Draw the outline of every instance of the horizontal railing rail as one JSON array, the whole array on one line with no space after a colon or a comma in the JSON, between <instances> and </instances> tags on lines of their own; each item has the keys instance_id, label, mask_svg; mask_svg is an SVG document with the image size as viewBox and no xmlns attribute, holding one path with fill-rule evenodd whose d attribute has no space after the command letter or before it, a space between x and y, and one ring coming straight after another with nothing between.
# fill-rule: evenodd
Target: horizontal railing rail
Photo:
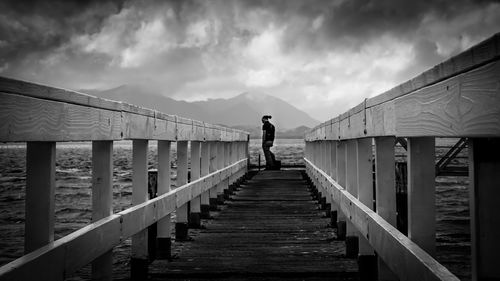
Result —
<instances>
[{"instance_id":1,"label":"horizontal railing rail","mask_svg":"<svg viewBox=\"0 0 500 281\"><path fill-rule=\"evenodd\" d=\"M500 178L500 89L500 33L492 37L404 83L380 95L368 99L346 112L315 127L305 134L305 160L307 173L320 193L330 205L331 212L336 218L337 234L346 239L347 252L352 253L355 244L359 258L378 255L378 276L384 280L459 280L450 271L436 261L436 200L435 195L436 155L435 137L467 138L471 240L472 280L500 279L500 269L491 260L500 250L500 243L497 238L500 234L500 220L489 215L500 211L499 205L493 198L500 196L500 189L496 188ZM405 146L407 169L404 203L400 194L396 198L395 157L395 146L398 141ZM408 222L397 226L396 220Z\"/></svg>"},{"instance_id":2,"label":"horizontal railing rail","mask_svg":"<svg viewBox=\"0 0 500 281\"><path fill-rule=\"evenodd\" d=\"M241 180L248 170L248 152L249 134L243 131L171 115L125 103L108 100L66 90L0 77L0 142L26 142L26 192L25 255L0 267L0 280L62 280L92 261L92 279L112 280L112 248L132 236L131 278L138 281L147 278L147 267L152 257L150 244L157 248L157 258L170 258L171 213L176 211L175 237L180 240L188 239L188 228L201 226L200 217L208 218L210 210L223 201L231 186ZM92 141L92 223L54 242L55 155L57 142ZM120 140L132 140L132 207L118 213L113 213L113 143ZM157 171L148 174L148 145L150 140L157 140ZM177 143L177 167L176 188L171 190L171 142ZM156 186L155 198L148 199L148 182ZM155 239L153 242L147 232L154 223Z\"/></svg>"}]
</instances>

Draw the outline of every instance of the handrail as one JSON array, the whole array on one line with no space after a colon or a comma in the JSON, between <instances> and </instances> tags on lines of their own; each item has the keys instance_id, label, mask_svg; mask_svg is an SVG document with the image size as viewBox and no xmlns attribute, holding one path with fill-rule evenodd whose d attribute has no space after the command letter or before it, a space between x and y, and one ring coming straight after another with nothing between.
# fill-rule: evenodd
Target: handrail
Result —
<instances>
[{"instance_id":1,"label":"handrail","mask_svg":"<svg viewBox=\"0 0 500 281\"><path fill-rule=\"evenodd\" d=\"M188 227L200 227L200 216L209 216L209 210L221 200L232 184L239 182L248 170L248 150L249 134L243 131L167 114L125 103L108 100L72 91L1 77L0 79L0 142L27 142L25 255L5 265L0 268L0 280L62 280L81 267L92 261L92 278L111 281L112 263L111 249L128 237L132 237L131 277L142 281L149 260L147 228L157 222L156 244L162 258L170 258L170 213L177 211L176 238L186 240ZM56 143L67 141L92 141L92 218L94 222L54 242L54 217L55 159ZM116 214L112 213L113 160L113 142L119 140L132 140L132 207ZM158 160L157 179L158 197L148 200L148 140L158 140ZM171 142L177 142L177 188L170 190L170 159ZM188 178L188 168L191 172L191 183Z\"/></svg>"},{"instance_id":2,"label":"handrail","mask_svg":"<svg viewBox=\"0 0 500 281\"><path fill-rule=\"evenodd\" d=\"M424 280L439 280L458 281L459 279L415 243L380 216L348 192L327 174L316 166L309 160L305 158L306 165L318 182L322 182L324 186L337 203L340 209L350 220L360 232L360 235L367 237L371 245L380 257L386 260L396 261L393 263L388 263L390 269L398 275L402 280L413 280L417 281ZM408 273L412 270L415 274Z\"/></svg>"},{"instance_id":3,"label":"handrail","mask_svg":"<svg viewBox=\"0 0 500 281\"><path fill-rule=\"evenodd\" d=\"M500 194L496 184L500 181L500 161L499 157L500 147L500 32L490 38L402 84L380 95L365 100L357 106L313 128L305 134L305 153L306 171L318 191L331 206L331 213L335 214L339 237L346 237L346 253L357 251L352 241L358 241L360 256L373 257L375 251L378 257L379 278L386 280L395 280L395 273L400 280L458 280L455 276L432 258L436 253L435 148L435 137L462 138L461 147L467 145L469 156L469 171L472 280L500 279L500 271L495 263L489 260L500 250L500 244L496 238L500 235L500 220L489 215L500 211L500 206L496 199ZM407 171L407 189L405 196L396 198L395 167L395 143L407 137L406 151ZM408 237L396 229L396 216L408 222L405 231ZM397 199L400 207L407 209L398 214L396 204ZM401 218L401 213L408 214Z\"/></svg>"},{"instance_id":4,"label":"handrail","mask_svg":"<svg viewBox=\"0 0 500 281\"><path fill-rule=\"evenodd\" d=\"M498 91L498 81L500 77L500 32L490 38L454 57L430 69L410 80L397 86L386 92L366 100L342 114L318 125L305 134L305 139L311 141L324 139L329 140L342 140L363 137L386 136L411 137L422 136L465 137L491 137L500 136L500 100L494 96Z\"/></svg>"},{"instance_id":5,"label":"handrail","mask_svg":"<svg viewBox=\"0 0 500 281\"><path fill-rule=\"evenodd\" d=\"M168 114L122 102L118 102L76 92L3 77L0 76L0 119L4 120L0 125L0 142L49 141L81 141L104 140L140 139L159 140L194 140L247 141L248 133L237 129L229 128Z\"/></svg>"},{"instance_id":6,"label":"handrail","mask_svg":"<svg viewBox=\"0 0 500 281\"><path fill-rule=\"evenodd\" d=\"M246 159L243 159L221 170L216 171L155 198L90 224L64 237L7 264L0 268L0 280L33 280L35 271L37 280L58 280L71 274L131 236L163 218L194 198L225 180L231 175L241 171L246 166ZM48 266L45 270L40 270L40 264ZM137 218L145 218L142 224L138 223ZM93 244L91 248L83 246Z\"/></svg>"}]
</instances>

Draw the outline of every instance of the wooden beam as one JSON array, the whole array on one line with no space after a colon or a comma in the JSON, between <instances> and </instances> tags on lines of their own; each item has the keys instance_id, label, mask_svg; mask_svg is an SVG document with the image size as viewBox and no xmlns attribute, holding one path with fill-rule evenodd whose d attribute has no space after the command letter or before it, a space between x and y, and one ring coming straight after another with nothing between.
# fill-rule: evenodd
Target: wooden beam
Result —
<instances>
[{"instance_id":1,"label":"wooden beam","mask_svg":"<svg viewBox=\"0 0 500 281\"><path fill-rule=\"evenodd\" d=\"M317 126L306 134L306 139L313 140L322 136L326 126L332 126L330 134L325 135L326 139L345 139L374 136L402 136L409 137L432 136L465 137L470 136L483 137L500 135L500 102L496 97L500 90L495 86L500 76L500 47L500 33L494 36L406 82L382 94L364 101L343 114Z\"/></svg>"},{"instance_id":2,"label":"wooden beam","mask_svg":"<svg viewBox=\"0 0 500 281\"><path fill-rule=\"evenodd\" d=\"M395 152L394 148L396 139L393 137L377 137L375 140L375 183L376 213L388 223L394 227L396 227L396 213L396 191L395 168ZM387 264L383 259L379 257L378 262L378 276L379 280L397 280L397 278L389 268Z\"/></svg>"},{"instance_id":3,"label":"wooden beam","mask_svg":"<svg viewBox=\"0 0 500 281\"><path fill-rule=\"evenodd\" d=\"M472 280L500 280L500 270L498 266L498 255L500 251L500 244L498 239L500 236L500 217L497 215L500 210L500 204L497 202L500 197L500 190L499 186L500 180L500 162L498 158L500 154L500 142L498 138L492 139L469 139L469 194L471 225L472 271Z\"/></svg>"},{"instance_id":4,"label":"wooden beam","mask_svg":"<svg viewBox=\"0 0 500 281\"><path fill-rule=\"evenodd\" d=\"M31 252L43 246L48 244L54 240L54 212L55 168L56 142L28 142L26 154L26 189L25 210L26 214L25 231L25 242L24 240L25 253Z\"/></svg>"},{"instance_id":5,"label":"wooden beam","mask_svg":"<svg viewBox=\"0 0 500 281\"><path fill-rule=\"evenodd\" d=\"M148 140L133 140L132 157L132 205L138 205L148 200ZM131 278L137 280L147 275L148 251L148 235L147 228L132 236Z\"/></svg>"},{"instance_id":6,"label":"wooden beam","mask_svg":"<svg viewBox=\"0 0 500 281\"><path fill-rule=\"evenodd\" d=\"M113 141L93 141L92 144L92 221L94 222L113 214L113 145ZM112 250L110 250L92 262L92 280L112 280Z\"/></svg>"},{"instance_id":7,"label":"wooden beam","mask_svg":"<svg viewBox=\"0 0 500 281\"><path fill-rule=\"evenodd\" d=\"M121 139L121 112L105 110L82 106L38 99L23 96L1 93L0 91L0 120L0 141L6 142L21 141L78 141L101 140L116 140Z\"/></svg>"},{"instance_id":8,"label":"wooden beam","mask_svg":"<svg viewBox=\"0 0 500 281\"><path fill-rule=\"evenodd\" d=\"M177 141L177 177L176 188L180 188L188 182L188 141ZM188 204L185 204L176 209L176 240L183 240L187 239L188 235Z\"/></svg>"},{"instance_id":9,"label":"wooden beam","mask_svg":"<svg viewBox=\"0 0 500 281\"><path fill-rule=\"evenodd\" d=\"M201 174L201 141L191 141L191 155L190 159L191 169L190 168L191 174L191 181L199 179ZM190 201L190 213L189 222L191 227L199 228L201 225L201 197L197 196ZM192 191L200 194L202 192L197 191Z\"/></svg>"},{"instance_id":10,"label":"wooden beam","mask_svg":"<svg viewBox=\"0 0 500 281\"><path fill-rule=\"evenodd\" d=\"M408 237L431 255L435 255L435 236L436 228L435 205L435 138L426 137L424 138L409 138L408 141Z\"/></svg>"},{"instance_id":11,"label":"wooden beam","mask_svg":"<svg viewBox=\"0 0 500 281\"><path fill-rule=\"evenodd\" d=\"M158 196L169 193L171 189L171 141L164 141L160 140L158 143L157 158L158 156L158 173L157 192ZM165 217L158 221L157 226L157 234L158 258L163 258L167 259L171 257L171 215L167 214Z\"/></svg>"}]
</instances>

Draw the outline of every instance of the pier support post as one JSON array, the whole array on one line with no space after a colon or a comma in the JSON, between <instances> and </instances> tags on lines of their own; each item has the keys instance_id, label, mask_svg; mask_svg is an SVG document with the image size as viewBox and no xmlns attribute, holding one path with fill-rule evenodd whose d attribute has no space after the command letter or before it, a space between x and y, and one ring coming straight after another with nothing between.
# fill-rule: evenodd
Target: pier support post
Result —
<instances>
[{"instance_id":1,"label":"pier support post","mask_svg":"<svg viewBox=\"0 0 500 281\"><path fill-rule=\"evenodd\" d=\"M113 198L112 194L113 180L113 141L93 141L92 144L92 222L98 221L98 220L112 215L113 211L113 207L112 202ZM96 259L92 262L92 280L112 280L112 249Z\"/></svg>"},{"instance_id":2,"label":"pier support post","mask_svg":"<svg viewBox=\"0 0 500 281\"><path fill-rule=\"evenodd\" d=\"M200 178L200 168L201 163L200 160L201 154L201 150L200 141L191 141L191 156L190 160L191 166L191 177L190 181L194 181ZM190 204L190 208L189 227L192 228L201 228L201 196L197 196L191 200Z\"/></svg>"},{"instance_id":3,"label":"pier support post","mask_svg":"<svg viewBox=\"0 0 500 281\"><path fill-rule=\"evenodd\" d=\"M201 169L200 174L202 177L208 175L209 171L210 154L209 149L210 147L209 142L206 141L201 143ZM200 208L201 214L201 218L205 219L209 219L210 217L210 210L209 191L206 191L201 194L201 204Z\"/></svg>"},{"instance_id":4,"label":"pier support post","mask_svg":"<svg viewBox=\"0 0 500 281\"><path fill-rule=\"evenodd\" d=\"M337 181L337 141L330 141L330 154L331 152L330 159L330 173L331 171L330 176L331 176L333 180ZM337 202L333 201L332 194L330 194L331 201L331 205L330 218L332 228L337 228L337 223L339 210Z\"/></svg>"},{"instance_id":5,"label":"pier support post","mask_svg":"<svg viewBox=\"0 0 500 281\"><path fill-rule=\"evenodd\" d=\"M372 151L372 138L361 138L357 140L357 188L358 200L369 208L373 210L373 186L372 163L373 154ZM371 246L368 241L368 237L360 236L359 237L359 247L358 264L360 279L362 281L371 281L377 274L377 259Z\"/></svg>"},{"instance_id":6,"label":"pier support post","mask_svg":"<svg viewBox=\"0 0 500 281\"><path fill-rule=\"evenodd\" d=\"M384 219L396 228L396 197L395 174L395 154L394 150L395 142L395 137L375 137L375 169L376 179L375 183L376 201L376 212ZM382 259L378 257L378 280L398 280L397 276L393 273Z\"/></svg>"},{"instance_id":7,"label":"pier support post","mask_svg":"<svg viewBox=\"0 0 500 281\"><path fill-rule=\"evenodd\" d=\"M132 205L137 205L148 200L148 165L147 167L148 140L133 140L132 165ZM148 253L148 230L145 229L132 236L131 280L143 280L147 278L149 260Z\"/></svg>"},{"instance_id":8,"label":"pier support post","mask_svg":"<svg viewBox=\"0 0 500 281\"><path fill-rule=\"evenodd\" d=\"M436 229L435 204L435 139L432 137L419 137L415 138L408 138L408 237L433 257L435 254L435 233Z\"/></svg>"},{"instance_id":9,"label":"pier support post","mask_svg":"<svg viewBox=\"0 0 500 281\"><path fill-rule=\"evenodd\" d=\"M469 158L469 175L470 181L469 185L470 202L472 261L472 280L500 280L500 270L498 266L498 258L500 251L500 216L498 216L500 209L498 200L500 197L500 160L497 155L500 155L500 138L475 138L469 140L468 144Z\"/></svg>"},{"instance_id":10,"label":"pier support post","mask_svg":"<svg viewBox=\"0 0 500 281\"><path fill-rule=\"evenodd\" d=\"M223 168L225 163L225 143L221 141L217 143L218 148L217 153L217 170L219 170ZM224 204L224 190L226 189L227 181L228 180L223 180L218 184L217 189L217 204L222 205Z\"/></svg>"},{"instance_id":11,"label":"pier support post","mask_svg":"<svg viewBox=\"0 0 500 281\"><path fill-rule=\"evenodd\" d=\"M346 184L346 141L338 141L337 144L337 158L336 156L337 162L337 181L339 185L345 188ZM339 240L345 240L346 234L346 218L343 212L339 208L339 212L337 214L337 236Z\"/></svg>"},{"instance_id":12,"label":"pier support post","mask_svg":"<svg viewBox=\"0 0 500 281\"><path fill-rule=\"evenodd\" d=\"M346 185L344 186L349 193L355 197L359 196L358 195L357 168L357 142L355 139L346 141ZM347 223L346 236L346 256L350 258L357 258L359 251L359 233L351 221L353 217L348 217L350 218L346 218Z\"/></svg>"},{"instance_id":13,"label":"pier support post","mask_svg":"<svg viewBox=\"0 0 500 281\"><path fill-rule=\"evenodd\" d=\"M157 189L158 196L169 192L171 188L171 180L170 176L171 168L170 164L171 160L171 141L159 140L158 143L158 166ZM157 222L157 258L162 259L170 259L171 255L171 214L168 214Z\"/></svg>"},{"instance_id":14,"label":"pier support post","mask_svg":"<svg viewBox=\"0 0 500 281\"><path fill-rule=\"evenodd\" d=\"M177 141L177 176L176 189L184 185L188 182L188 141ZM188 202L180 207L176 211L176 219L175 234L176 240L180 241L184 241L188 239Z\"/></svg>"},{"instance_id":15,"label":"pier support post","mask_svg":"<svg viewBox=\"0 0 500 281\"><path fill-rule=\"evenodd\" d=\"M26 215L24 248L25 246L25 254L29 253L53 241L54 239L54 213L55 171L56 142L28 142L26 156L26 192L25 207Z\"/></svg>"},{"instance_id":16,"label":"pier support post","mask_svg":"<svg viewBox=\"0 0 500 281\"><path fill-rule=\"evenodd\" d=\"M210 147L209 151L210 153L209 172L211 173L217 171L218 151L219 146L217 141L213 141L211 142L210 143ZM217 194L218 184L210 189L209 190L209 199L210 211L217 211Z\"/></svg>"}]
</instances>

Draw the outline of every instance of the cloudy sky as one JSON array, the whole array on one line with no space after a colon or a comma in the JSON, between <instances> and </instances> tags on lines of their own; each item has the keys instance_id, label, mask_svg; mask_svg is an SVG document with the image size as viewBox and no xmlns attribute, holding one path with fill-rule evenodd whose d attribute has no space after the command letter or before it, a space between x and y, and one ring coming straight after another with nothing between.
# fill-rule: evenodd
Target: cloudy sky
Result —
<instances>
[{"instance_id":1,"label":"cloudy sky","mask_svg":"<svg viewBox=\"0 0 500 281\"><path fill-rule=\"evenodd\" d=\"M382 0L296 1L292 0L272 1L79 1L75 0L41 1L1 0L0 5L0 75L72 89L106 89L125 84L141 85L159 94L188 101L212 98L228 98L246 91L269 94L283 99L308 113L318 120L326 120L361 102L364 98L376 95L410 78L449 57L500 31L500 1L435 0L423 1Z\"/></svg>"}]
</instances>

